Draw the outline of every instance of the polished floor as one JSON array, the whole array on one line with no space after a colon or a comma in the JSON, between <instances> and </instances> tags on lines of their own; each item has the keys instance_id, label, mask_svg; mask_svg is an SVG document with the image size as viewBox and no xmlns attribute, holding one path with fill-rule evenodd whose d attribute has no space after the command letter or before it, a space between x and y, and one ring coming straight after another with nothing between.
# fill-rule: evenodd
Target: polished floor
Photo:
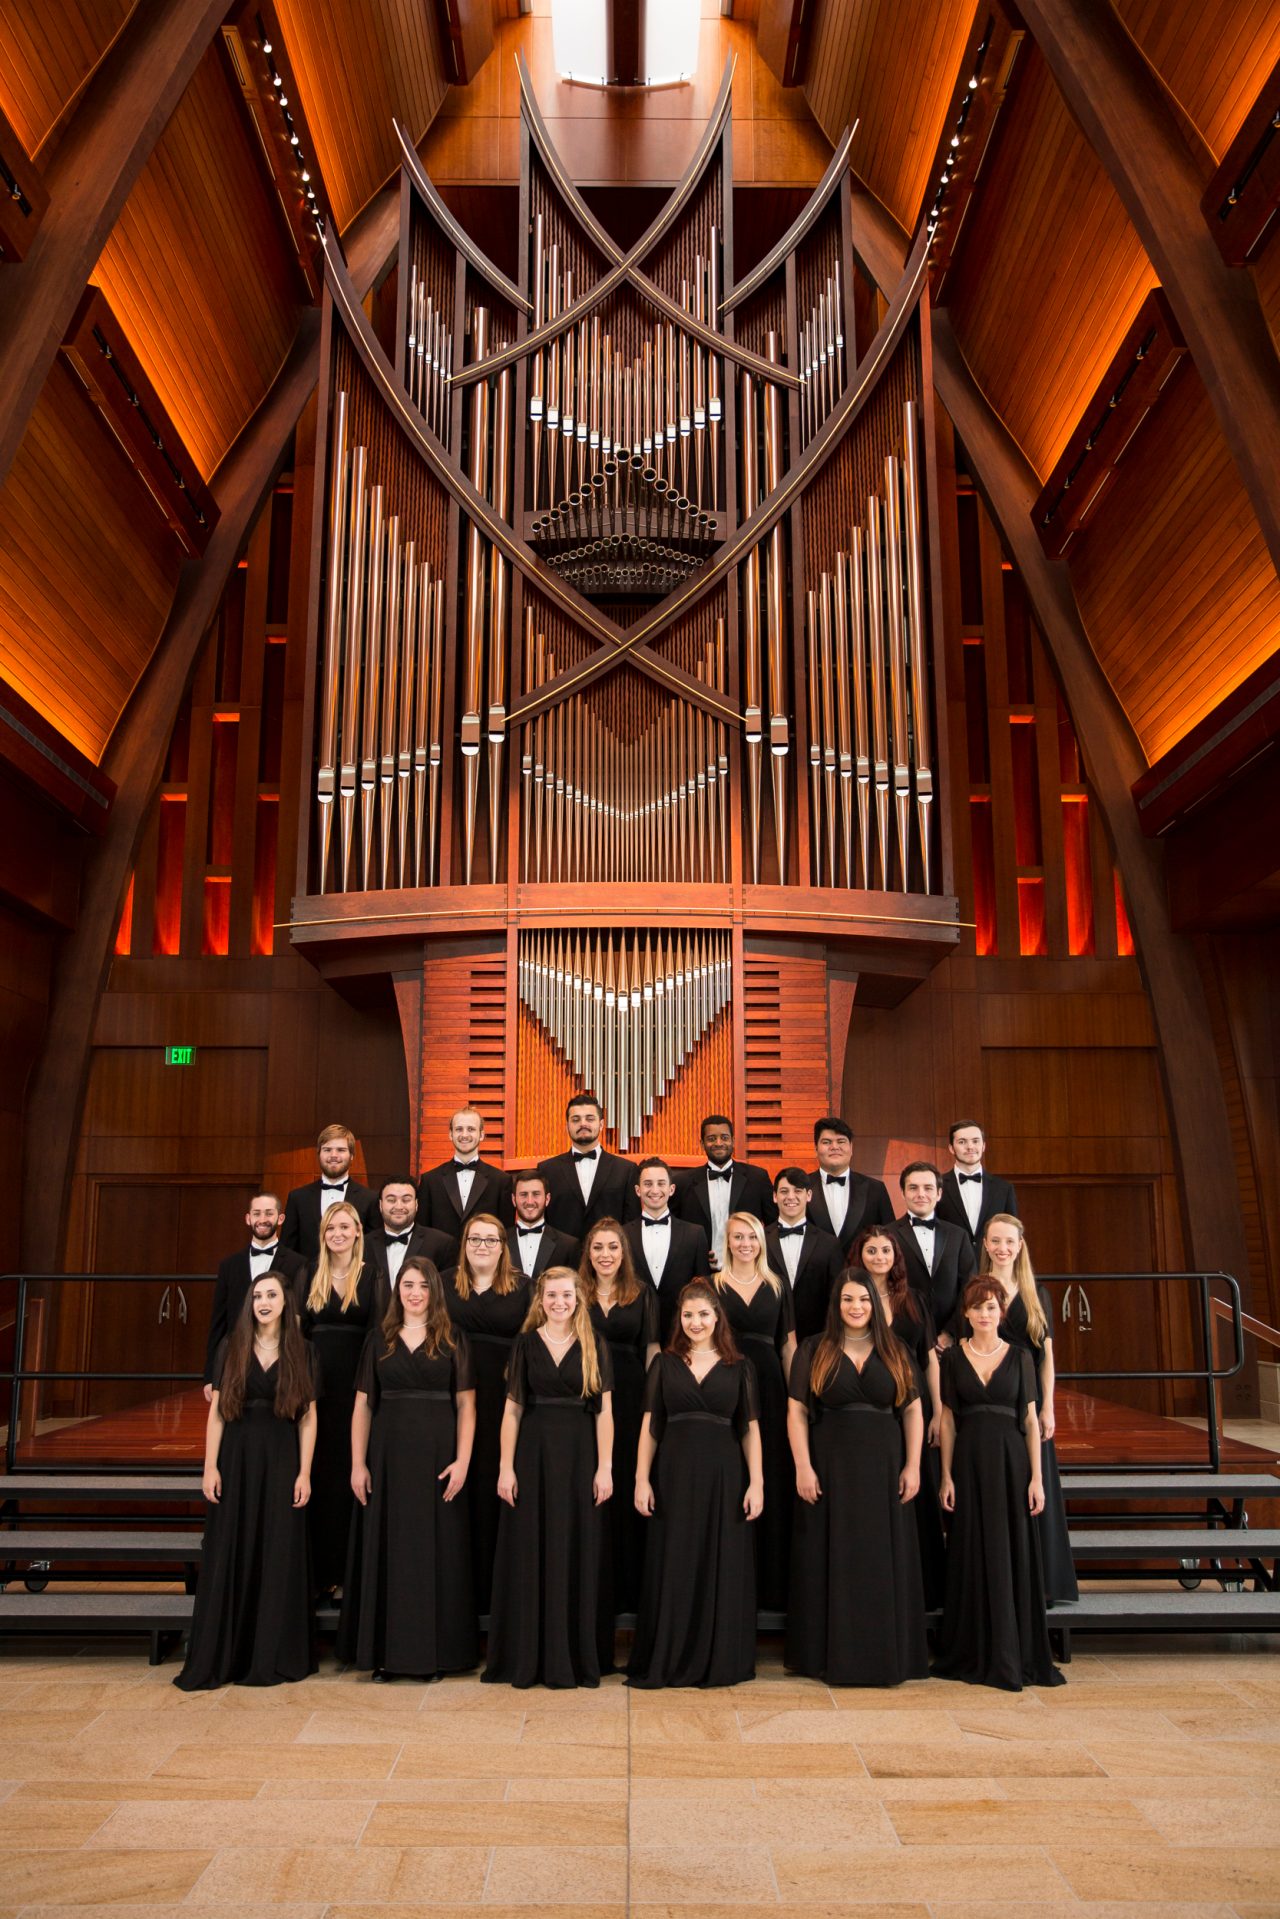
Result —
<instances>
[{"instance_id":1,"label":"polished floor","mask_svg":"<svg viewBox=\"0 0 1280 1919\"><path fill-rule=\"evenodd\" d=\"M544 1919L726 1919L758 1908L822 1919L1021 1919L1280 1919L1280 1649L1261 1641L1135 1642L1094 1640L1072 1663L1066 1688L1016 1697L928 1681L891 1692L840 1692L789 1678L766 1652L757 1681L728 1693L632 1694L615 1678L594 1693L517 1693L467 1680L379 1687L330 1667L300 1686L189 1698L171 1687L174 1664L151 1670L133 1647L8 1642L0 1664L0 1919L121 1919L409 1919L407 1915L540 1912Z\"/></svg>"}]
</instances>

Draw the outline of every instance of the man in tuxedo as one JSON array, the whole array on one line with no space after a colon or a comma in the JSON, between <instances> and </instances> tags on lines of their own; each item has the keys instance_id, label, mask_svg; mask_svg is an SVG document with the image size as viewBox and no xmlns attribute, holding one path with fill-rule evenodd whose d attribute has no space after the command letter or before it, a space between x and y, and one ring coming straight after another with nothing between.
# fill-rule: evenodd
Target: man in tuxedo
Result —
<instances>
[{"instance_id":1,"label":"man in tuxedo","mask_svg":"<svg viewBox=\"0 0 1280 1919\"><path fill-rule=\"evenodd\" d=\"M938 1209L939 1217L965 1230L976 1248L980 1248L985 1224L996 1213L1007 1213L1017 1217L1017 1201L1013 1184L1000 1176L986 1172L983 1166L985 1139L982 1126L973 1120L953 1123L949 1130L949 1147L954 1166L943 1177Z\"/></svg>"},{"instance_id":2,"label":"man in tuxedo","mask_svg":"<svg viewBox=\"0 0 1280 1919\"><path fill-rule=\"evenodd\" d=\"M728 1117L716 1114L702 1119L699 1138L706 1157L706 1165L686 1171L678 1182L671 1208L679 1217L702 1228L718 1263L723 1263L726 1221L731 1212L746 1211L768 1226L778 1217L768 1173L762 1168L734 1159L734 1129Z\"/></svg>"},{"instance_id":3,"label":"man in tuxedo","mask_svg":"<svg viewBox=\"0 0 1280 1919\"><path fill-rule=\"evenodd\" d=\"M599 1101L591 1094L579 1094L569 1102L564 1116L570 1145L567 1151L541 1161L538 1168L545 1178L548 1197L546 1216L555 1229L581 1242L589 1225L603 1217L613 1217L622 1222L635 1218L639 1210L635 1190L638 1169L632 1162L606 1152L600 1144L604 1116Z\"/></svg>"},{"instance_id":4,"label":"man in tuxedo","mask_svg":"<svg viewBox=\"0 0 1280 1919\"><path fill-rule=\"evenodd\" d=\"M418 1191L408 1175L398 1175L383 1181L378 1197L382 1225L366 1235L364 1244L365 1256L373 1270L378 1297L385 1301L394 1287L405 1259L411 1255L428 1258L442 1272L458 1264L459 1240L418 1221Z\"/></svg>"},{"instance_id":5,"label":"man in tuxedo","mask_svg":"<svg viewBox=\"0 0 1280 1919\"><path fill-rule=\"evenodd\" d=\"M842 1255L846 1257L857 1234L867 1226L891 1224L895 1214L882 1180L856 1173L851 1167L853 1135L848 1123L835 1114L820 1118L814 1125L814 1140L819 1166L809 1177L812 1194L807 1211L810 1221L838 1239Z\"/></svg>"},{"instance_id":6,"label":"man in tuxedo","mask_svg":"<svg viewBox=\"0 0 1280 1919\"><path fill-rule=\"evenodd\" d=\"M550 1266L569 1266L577 1269L580 1257L580 1242L554 1228L546 1219L547 1189L543 1175L536 1171L520 1171L514 1176L513 1197L516 1221L507 1235L513 1266L531 1281Z\"/></svg>"},{"instance_id":7,"label":"man in tuxedo","mask_svg":"<svg viewBox=\"0 0 1280 1919\"><path fill-rule=\"evenodd\" d=\"M422 1174L418 1186L419 1221L460 1241L466 1221L477 1212L496 1216L506 1230L512 1219L510 1185L506 1172L479 1157L485 1129L482 1117L473 1109L459 1109L451 1118L449 1130L454 1156Z\"/></svg>"},{"instance_id":8,"label":"man in tuxedo","mask_svg":"<svg viewBox=\"0 0 1280 1919\"><path fill-rule=\"evenodd\" d=\"M942 1220L936 1212L942 1183L941 1171L930 1162L913 1162L904 1167L899 1181L908 1212L888 1229L903 1248L908 1279L930 1303L940 1337L949 1344L951 1336L949 1331L963 1288L976 1269L974 1248L966 1230Z\"/></svg>"},{"instance_id":9,"label":"man in tuxedo","mask_svg":"<svg viewBox=\"0 0 1280 1919\"><path fill-rule=\"evenodd\" d=\"M249 1245L219 1262L214 1292L204 1371L204 1396L207 1402L212 1399L212 1372L219 1344L234 1326L253 1283L268 1272L279 1272L291 1282L295 1311L300 1305L308 1271L304 1258L279 1244L282 1215L277 1195L266 1192L254 1195L245 1218L250 1236Z\"/></svg>"},{"instance_id":10,"label":"man in tuxedo","mask_svg":"<svg viewBox=\"0 0 1280 1919\"><path fill-rule=\"evenodd\" d=\"M366 1233L379 1225L380 1218L376 1193L353 1178L350 1172L356 1137L344 1124L330 1124L321 1131L316 1144L320 1175L317 1179L288 1193L280 1241L282 1246L302 1256L309 1268L319 1257L321 1219L331 1205L346 1200L356 1208Z\"/></svg>"},{"instance_id":11,"label":"man in tuxedo","mask_svg":"<svg viewBox=\"0 0 1280 1919\"><path fill-rule=\"evenodd\" d=\"M788 1166L779 1171L774 1188L779 1222L766 1228L766 1254L771 1271L790 1282L793 1294L797 1341L823 1330L831 1293L843 1270L844 1261L838 1239L806 1218L812 1192L810 1177L800 1167Z\"/></svg>"},{"instance_id":12,"label":"man in tuxedo","mask_svg":"<svg viewBox=\"0 0 1280 1919\"><path fill-rule=\"evenodd\" d=\"M636 1193L641 1213L623 1227L638 1276L651 1282L658 1295L661 1344L665 1345L673 1323L680 1290L693 1279L708 1279L711 1268L710 1250L706 1233L701 1226L674 1216L670 1207L675 1185L669 1167L660 1158L650 1157L637 1168Z\"/></svg>"}]
</instances>

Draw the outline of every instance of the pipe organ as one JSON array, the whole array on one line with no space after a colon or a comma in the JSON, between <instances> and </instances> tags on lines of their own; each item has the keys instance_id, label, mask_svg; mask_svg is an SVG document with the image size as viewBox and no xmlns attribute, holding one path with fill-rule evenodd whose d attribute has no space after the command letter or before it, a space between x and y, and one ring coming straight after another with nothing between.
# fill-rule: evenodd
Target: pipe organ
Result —
<instances>
[{"instance_id":1,"label":"pipe organ","mask_svg":"<svg viewBox=\"0 0 1280 1919\"><path fill-rule=\"evenodd\" d=\"M689 1156L703 1110L734 1112L742 1140L806 1155L800 1118L839 1104L851 1006L900 999L957 940L948 822L932 805L945 738L924 253L918 245L876 330L859 335L876 302L857 296L846 138L806 209L764 259L735 274L729 72L689 168L648 230L624 251L583 202L550 142L522 65L521 242L517 277L497 269L446 209L404 136L394 358L377 339L333 239L327 239L320 426L325 456L315 510L307 714L315 752L291 930L295 946L353 992L385 977L401 1011L417 1150L430 1158L448 1112L465 1099L485 1113L490 1149L512 1160L555 1147L563 1099L583 1087L599 1097L616 1147Z\"/></svg>"}]
</instances>

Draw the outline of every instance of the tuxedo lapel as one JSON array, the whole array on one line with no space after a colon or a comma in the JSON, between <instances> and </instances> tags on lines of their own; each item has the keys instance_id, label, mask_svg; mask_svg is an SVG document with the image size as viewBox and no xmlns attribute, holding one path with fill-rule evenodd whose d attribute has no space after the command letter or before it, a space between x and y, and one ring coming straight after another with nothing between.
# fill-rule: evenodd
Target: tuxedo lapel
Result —
<instances>
[{"instance_id":1,"label":"tuxedo lapel","mask_svg":"<svg viewBox=\"0 0 1280 1919\"><path fill-rule=\"evenodd\" d=\"M814 1177L811 1189L811 1197L808 1209L812 1222L831 1235L836 1236L835 1228L827 1204L820 1173Z\"/></svg>"}]
</instances>

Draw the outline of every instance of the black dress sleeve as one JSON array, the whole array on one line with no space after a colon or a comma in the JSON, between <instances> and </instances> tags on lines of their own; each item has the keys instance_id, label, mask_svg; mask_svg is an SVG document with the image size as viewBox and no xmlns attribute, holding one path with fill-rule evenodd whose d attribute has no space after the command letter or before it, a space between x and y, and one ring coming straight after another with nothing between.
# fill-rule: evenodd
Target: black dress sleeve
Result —
<instances>
[{"instance_id":1,"label":"black dress sleeve","mask_svg":"<svg viewBox=\"0 0 1280 1919\"><path fill-rule=\"evenodd\" d=\"M745 1437L749 1423L758 1422L760 1417L759 1393L756 1373L750 1361L745 1358L739 1361L739 1395L734 1417L734 1430L739 1439Z\"/></svg>"},{"instance_id":2,"label":"black dress sleeve","mask_svg":"<svg viewBox=\"0 0 1280 1919\"><path fill-rule=\"evenodd\" d=\"M914 1289L914 1302L920 1315L917 1353L922 1366L926 1365L928 1356L936 1344L937 1332L930 1302L918 1289Z\"/></svg>"},{"instance_id":3,"label":"black dress sleeve","mask_svg":"<svg viewBox=\"0 0 1280 1919\"><path fill-rule=\"evenodd\" d=\"M796 1330L794 1296L791 1287L783 1280L781 1287L778 1318L775 1335L775 1344L780 1353L788 1338L794 1335Z\"/></svg>"},{"instance_id":4,"label":"black dress sleeve","mask_svg":"<svg viewBox=\"0 0 1280 1919\"><path fill-rule=\"evenodd\" d=\"M955 1415L959 1414L958 1399L955 1375L955 1354L959 1351L958 1346L954 1346L944 1351L940 1358L940 1384L942 1403Z\"/></svg>"},{"instance_id":5,"label":"black dress sleeve","mask_svg":"<svg viewBox=\"0 0 1280 1919\"><path fill-rule=\"evenodd\" d=\"M453 1386L455 1393L474 1391L477 1387L472 1349L465 1333L455 1328L453 1354Z\"/></svg>"},{"instance_id":6,"label":"black dress sleeve","mask_svg":"<svg viewBox=\"0 0 1280 1919\"><path fill-rule=\"evenodd\" d=\"M788 1397L805 1406L806 1410L812 1412L810 1380L813 1357L821 1335L812 1335L800 1343L792 1363L788 1385Z\"/></svg>"},{"instance_id":7,"label":"black dress sleeve","mask_svg":"<svg viewBox=\"0 0 1280 1919\"><path fill-rule=\"evenodd\" d=\"M220 1391L222 1378L225 1366L229 1342L229 1338L225 1336L219 1341L209 1371L209 1377L210 1383L214 1390Z\"/></svg>"},{"instance_id":8,"label":"black dress sleeve","mask_svg":"<svg viewBox=\"0 0 1280 1919\"><path fill-rule=\"evenodd\" d=\"M371 1410L375 1410L381 1393L378 1369L378 1362L385 1348L385 1340L379 1331L371 1331L366 1338L358 1365L355 1382L355 1390L367 1396Z\"/></svg>"},{"instance_id":9,"label":"black dress sleeve","mask_svg":"<svg viewBox=\"0 0 1280 1919\"><path fill-rule=\"evenodd\" d=\"M596 1332L593 1327L592 1334L595 1342L601 1392L612 1392L614 1381L611 1349L607 1338Z\"/></svg>"},{"instance_id":10,"label":"black dress sleeve","mask_svg":"<svg viewBox=\"0 0 1280 1919\"><path fill-rule=\"evenodd\" d=\"M506 1396L522 1408L527 1405L529 1391L527 1374L528 1356L526 1335L517 1335L512 1344L506 1375Z\"/></svg>"},{"instance_id":11,"label":"black dress sleeve","mask_svg":"<svg viewBox=\"0 0 1280 1919\"><path fill-rule=\"evenodd\" d=\"M1017 1420L1021 1428L1024 1424L1028 1407L1034 1408L1037 1403L1037 1389L1035 1365L1031 1353L1021 1349L1017 1355L1019 1363L1018 1370Z\"/></svg>"},{"instance_id":12,"label":"black dress sleeve","mask_svg":"<svg viewBox=\"0 0 1280 1919\"><path fill-rule=\"evenodd\" d=\"M650 1345L660 1344L660 1336L658 1298L654 1289L648 1285L643 1285L641 1295L641 1321L640 1344L642 1357Z\"/></svg>"},{"instance_id":13,"label":"black dress sleeve","mask_svg":"<svg viewBox=\"0 0 1280 1919\"><path fill-rule=\"evenodd\" d=\"M1038 1301L1045 1320L1045 1327L1044 1342L1050 1341L1053 1336L1053 1311L1052 1302L1045 1288L1037 1283L1036 1292Z\"/></svg>"},{"instance_id":14,"label":"black dress sleeve","mask_svg":"<svg viewBox=\"0 0 1280 1919\"><path fill-rule=\"evenodd\" d=\"M651 1434L656 1444L661 1439L665 1430L666 1415L663 1373L665 1356L658 1354L647 1368L643 1391L642 1412L650 1416Z\"/></svg>"}]
</instances>

